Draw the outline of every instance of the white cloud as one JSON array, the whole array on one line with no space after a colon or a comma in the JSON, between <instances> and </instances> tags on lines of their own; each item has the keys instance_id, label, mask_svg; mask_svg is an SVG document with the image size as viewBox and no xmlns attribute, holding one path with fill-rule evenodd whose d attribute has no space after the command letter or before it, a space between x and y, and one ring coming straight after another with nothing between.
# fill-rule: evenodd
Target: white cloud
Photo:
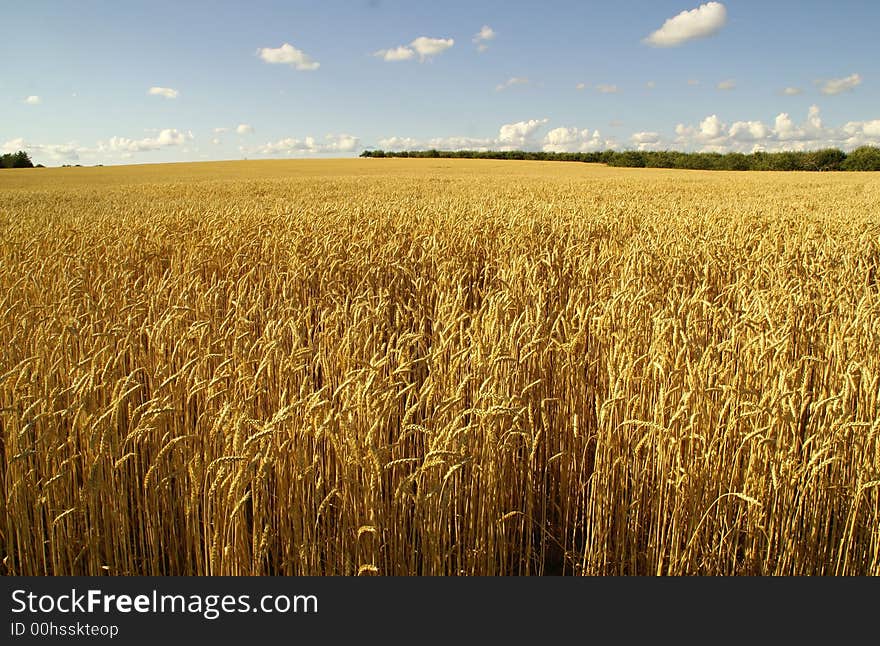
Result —
<instances>
[{"instance_id":1,"label":"white cloud","mask_svg":"<svg viewBox=\"0 0 880 646\"><path fill-rule=\"evenodd\" d=\"M694 125L677 124L674 138L666 138L662 133L654 131L635 131L627 138L630 145L641 150L655 150L669 148L688 151L721 152L740 152L796 150L802 151L833 147L849 150L865 145L880 146L880 119L848 122L841 127L829 127L824 124L818 106L811 106L803 122L797 123L786 113L780 113L770 122L755 119L734 121L729 125L717 114L709 115ZM614 138L605 138L595 129L571 127L554 127L541 137L539 131L550 122L547 118L528 120L502 125L496 137L478 138L453 136L422 139L407 137L390 137L379 140L379 146L386 150L422 150L434 148L440 150L543 150L549 152L586 152L619 148ZM609 125L616 126L622 125L618 120Z\"/></svg>"},{"instance_id":2,"label":"white cloud","mask_svg":"<svg viewBox=\"0 0 880 646\"><path fill-rule=\"evenodd\" d=\"M596 86L596 90L601 93L606 94L611 94L618 93L619 89L617 85L607 84L600 84Z\"/></svg>"},{"instance_id":3,"label":"white cloud","mask_svg":"<svg viewBox=\"0 0 880 646\"><path fill-rule=\"evenodd\" d=\"M446 137L438 137L426 139L419 139L408 137L393 136L378 140L379 146L383 149L398 151L407 150L427 150L431 149L444 150L474 150L483 151L492 149L495 145L496 140L489 138L477 138L460 136Z\"/></svg>"},{"instance_id":4,"label":"white cloud","mask_svg":"<svg viewBox=\"0 0 880 646\"><path fill-rule=\"evenodd\" d=\"M213 133L216 134L221 134L225 133L229 131L229 127L217 127L213 129Z\"/></svg>"},{"instance_id":5,"label":"white cloud","mask_svg":"<svg viewBox=\"0 0 880 646\"><path fill-rule=\"evenodd\" d=\"M84 147L80 146L75 142L71 142L62 144L37 144L26 141L23 137L13 139L9 140L0 145L0 152L5 153L12 153L23 150L34 156L38 156L42 158L48 157L53 160L72 161L76 161L80 159L80 155L93 153L94 151Z\"/></svg>"},{"instance_id":6,"label":"white cloud","mask_svg":"<svg viewBox=\"0 0 880 646\"><path fill-rule=\"evenodd\" d=\"M390 62L409 60L415 56L415 51L409 47L401 45L395 48L379 50L372 55L381 58L385 61Z\"/></svg>"},{"instance_id":7,"label":"white cloud","mask_svg":"<svg viewBox=\"0 0 880 646\"><path fill-rule=\"evenodd\" d=\"M738 141L756 141L766 139L769 135L771 131L767 126L760 121L736 121L730 128L728 133L730 138Z\"/></svg>"},{"instance_id":8,"label":"white cloud","mask_svg":"<svg viewBox=\"0 0 880 646\"><path fill-rule=\"evenodd\" d=\"M676 134L678 135L677 142L687 144L698 144L704 147L710 147L719 145L723 143L727 136L727 127L717 115L713 114L702 120L698 126L686 126L683 124L678 124L675 129Z\"/></svg>"},{"instance_id":9,"label":"white cloud","mask_svg":"<svg viewBox=\"0 0 880 646\"><path fill-rule=\"evenodd\" d=\"M496 37L496 33L489 25L484 25L478 33L473 37L472 42L477 45L477 50L481 53L485 52L490 47L487 43Z\"/></svg>"},{"instance_id":10,"label":"white cloud","mask_svg":"<svg viewBox=\"0 0 880 646\"><path fill-rule=\"evenodd\" d=\"M280 48L259 48L258 53L262 60L268 63L275 64L288 64L300 71L312 71L316 70L320 67L320 63L316 61L311 57L292 45L285 42Z\"/></svg>"},{"instance_id":11,"label":"white cloud","mask_svg":"<svg viewBox=\"0 0 880 646\"><path fill-rule=\"evenodd\" d=\"M669 47L676 46L688 41L713 35L725 25L727 18L727 12L725 6L719 2L709 2L691 10L684 11L665 21L663 25L643 40L644 43L657 47Z\"/></svg>"},{"instance_id":12,"label":"white cloud","mask_svg":"<svg viewBox=\"0 0 880 646\"><path fill-rule=\"evenodd\" d=\"M238 125L236 129L237 134L241 135L254 134L254 129L252 125L243 123Z\"/></svg>"},{"instance_id":13,"label":"white cloud","mask_svg":"<svg viewBox=\"0 0 880 646\"><path fill-rule=\"evenodd\" d=\"M18 138L7 141L0 146L0 152L5 153L12 153L16 152L20 150L26 150L30 147L26 144L24 138Z\"/></svg>"},{"instance_id":14,"label":"white cloud","mask_svg":"<svg viewBox=\"0 0 880 646\"><path fill-rule=\"evenodd\" d=\"M546 117L542 119L535 119L502 125L499 131L498 141L503 145L518 147L526 145L531 139L535 132L549 121Z\"/></svg>"},{"instance_id":15,"label":"white cloud","mask_svg":"<svg viewBox=\"0 0 880 646\"><path fill-rule=\"evenodd\" d=\"M638 144L657 144L660 140L660 135L656 132L635 132L630 138L633 143Z\"/></svg>"},{"instance_id":16,"label":"white cloud","mask_svg":"<svg viewBox=\"0 0 880 646\"><path fill-rule=\"evenodd\" d=\"M80 154L87 154L92 152L91 150L80 146L74 142L65 144L49 144L37 147L38 149L47 154L53 159L58 160L76 160L80 159Z\"/></svg>"},{"instance_id":17,"label":"white cloud","mask_svg":"<svg viewBox=\"0 0 880 646\"><path fill-rule=\"evenodd\" d=\"M802 89L795 87L785 87L782 93L788 96L793 96L801 94L803 92Z\"/></svg>"},{"instance_id":18,"label":"white cloud","mask_svg":"<svg viewBox=\"0 0 880 646\"><path fill-rule=\"evenodd\" d=\"M401 45L394 48L377 50L373 55L382 59L387 62L393 62L409 60L418 55L420 62L424 62L433 56L437 55L450 48L454 45L454 39L431 38L422 36L412 41L409 45Z\"/></svg>"},{"instance_id":19,"label":"white cloud","mask_svg":"<svg viewBox=\"0 0 880 646\"><path fill-rule=\"evenodd\" d=\"M149 88L148 93L150 95L162 96L168 99L173 99L177 98L179 94L178 90L170 88L154 86L154 87Z\"/></svg>"},{"instance_id":20,"label":"white cloud","mask_svg":"<svg viewBox=\"0 0 880 646\"><path fill-rule=\"evenodd\" d=\"M506 81L496 86L496 91L502 91L511 87L518 85L525 85L530 83L529 79L525 77L511 77Z\"/></svg>"},{"instance_id":21,"label":"white cloud","mask_svg":"<svg viewBox=\"0 0 880 646\"><path fill-rule=\"evenodd\" d=\"M328 134L322 142L312 136L308 136L302 139L288 137L275 142L271 142L249 149L242 147L242 152L252 152L262 155L275 155L284 154L289 155L306 153L311 154L349 153L355 151L359 144L359 138L345 134Z\"/></svg>"},{"instance_id":22,"label":"white cloud","mask_svg":"<svg viewBox=\"0 0 880 646\"><path fill-rule=\"evenodd\" d=\"M656 82L652 80L647 82L646 82L645 86L649 89L652 89L656 87Z\"/></svg>"},{"instance_id":23,"label":"white cloud","mask_svg":"<svg viewBox=\"0 0 880 646\"><path fill-rule=\"evenodd\" d=\"M582 82L580 82L576 84L575 89L579 90L580 91L584 90L586 88L586 84Z\"/></svg>"},{"instance_id":24,"label":"white cloud","mask_svg":"<svg viewBox=\"0 0 880 646\"><path fill-rule=\"evenodd\" d=\"M788 113L781 113L776 117L773 130L778 140L783 141L797 140L804 139L805 135L804 131L798 128L793 121Z\"/></svg>"},{"instance_id":25,"label":"white cloud","mask_svg":"<svg viewBox=\"0 0 880 646\"><path fill-rule=\"evenodd\" d=\"M606 144L598 130L591 131L589 128L581 129L574 127L559 127L549 131L543 140L542 150L546 152L588 152L600 150Z\"/></svg>"},{"instance_id":26,"label":"white cloud","mask_svg":"<svg viewBox=\"0 0 880 646\"><path fill-rule=\"evenodd\" d=\"M222 144L222 140L218 137L216 137L211 139L211 143L214 145L218 145Z\"/></svg>"},{"instance_id":27,"label":"white cloud","mask_svg":"<svg viewBox=\"0 0 880 646\"><path fill-rule=\"evenodd\" d=\"M31 105L37 105L42 103L41 97L36 95L31 95L24 98L24 103Z\"/></svg>"},{"instance_id":28,"label":"white cloud","mask_svg":"<svg viewBox=\"0 0 880 646\"><path fill-rule=\"evenodd\" d=\"M700 123L699 132L700 136L710 140L720 136L724 129L724 125L718 117L719 116L713 114L705 119Z\"/></svg>"},{"instance_id":29,"label":"white cloud","mask_svg":"<svg viewBox=\"0 0 880 646\"><path fill-rule=\"evenodd\" d=\"M380 148L394 151L413 150L417 150L424 145L423 141L410 137L405 137L393 136L390 137L379 139L378 143Z\"/></svg>"},{"instance_id":30,"label":"white cloud","mask_svg":"<svg viewBox=\"0 0 880 646\"><path fill-rule=\"evenodd\" d=\"M819 108L814 105L809 108L805 121L797 124L787 112L779 113L770 126L759 120L736 121L729 128L715 115L705 118L698 127L679 124L676 128L676 144L679 149L727 152L751 152L762 150L770 152L787 150L802 151L833 147L848 150L864 145L880 146L880 119L867 121L849 122L839 128L827 127L822 121Z\"/></svg>"},{"instance_id":31,"label":"white cloud","mask_svg":"<svg viewBox=\"0 0 880 646\"><path fill-rule=\"evenodd\" d=\"M177 129L162 129L156 137L150 137L137 140L123 137L112 137L106 142L98 142L98 152L127 152L131 153L158 150L162 148L182 145L194 138L191 132L183 132Z\"/></svg>"},{"instance_id":32,"label":"white cloud","mask_svg":"<svg viewBox=\"0 0 880 646\"><path fill-rule=\"evenodd\" d=\"M548 119L536 119L501 125L497 137L491 138L479 138L458 136L423 139L396 136L379 139L380 148L390 150L423 150L427 149L448 150L506 150L537 149L538 143L535 137L539 130L548 123Z\"/></svg>"},{"instance_id":33,"label":"white cloud","mask_svg":"<svg viewBox=\"0 0 880 646\"><path fill-rule=\"evenodd\" d=\"M880 139L880 119L870 121L861 123L861 129L863 134L870 137L874 137Z\"/></svg>"},{"instance_id":34,"label":"white cloud","mask_svg":"<svg viewBox=\"0 0 880 646\"><path fill-rule=\"evenodd\" d=\"M820 86L821 93L827 95L834 95L853 90L857 86L861 84L862 78L857 72L846 77L837 79L830 79L822 81L816 81Z\"/></svg>"},{"instance_id":35,"label":"white cloud","mask_svg":"<svg viewBox=\"0 0 880 646\"><path fill-rule=\"evenodd\" d=\"M731 90L735 88L736 84L735 80L731 79L727 79L722 81L717 84L717 89L722 90Z\"/></svg>"},{"instance_id":36,"label":"white cloud","mask_svg":"<svg viewBox=\"0 0 880 646\"><path fill-rule=\"evenodd\" d=\"M431 57L439 54L450 48L454 45L454 39L432 38L421 36L412 41L409 45L418 53L421 62Z\"/></svg>"}]
</instances>

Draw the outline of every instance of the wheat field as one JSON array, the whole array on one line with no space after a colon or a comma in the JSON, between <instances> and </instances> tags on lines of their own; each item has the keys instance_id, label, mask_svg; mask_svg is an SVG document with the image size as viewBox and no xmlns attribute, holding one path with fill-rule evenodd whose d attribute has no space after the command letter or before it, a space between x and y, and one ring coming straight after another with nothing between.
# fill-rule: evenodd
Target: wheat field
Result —
<instances>
[{"instance_id":1,"label":"wheat field","mask_svg":"<svg viewBox=\"0 0 880 646\"><path fill-rule=\"evenodd\" d=\"M365 575L678 575L683 574L880 575L880 178L875 174L740 173L623 169L560 163L390 159L221 163L2 171L0 184L0 449L2 573L12 575Z\"/></svg>"}]
</instances>

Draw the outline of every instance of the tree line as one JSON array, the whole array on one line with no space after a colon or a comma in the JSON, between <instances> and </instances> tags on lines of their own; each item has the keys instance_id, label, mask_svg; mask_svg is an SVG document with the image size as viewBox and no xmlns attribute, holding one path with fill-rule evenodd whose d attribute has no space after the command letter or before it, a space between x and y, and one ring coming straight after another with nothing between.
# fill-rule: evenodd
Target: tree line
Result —
<instances>
[{"instance_id":1,"label":"tree line","mask_svg":"<svg viewBox=\"0 0 880 646\"><path fill-rule=\"evenodd\" d=\"M27 152L23 151L19 151L15 153L8 153L0 155L0 168L33 168L34 166Z\"/></svg>"},{"instance_id":2,"label":"tree line","mask_svg":"<svg viewBox=\"0 0 880 646\"><path fill-rule=\"evenodd\" d=\"M391 157L559 161L598 163L619 167L669 168L703 170L757 170L782 171L880 171L880 147L863 146L847 154L839 149L828 149L800 152L790 151L786 152L718 153L667 151L611 151L575 153L517 151L449 151L445 150L401 151L366 150L359 156L373 158Z\"/></svg>"}]
</instances>

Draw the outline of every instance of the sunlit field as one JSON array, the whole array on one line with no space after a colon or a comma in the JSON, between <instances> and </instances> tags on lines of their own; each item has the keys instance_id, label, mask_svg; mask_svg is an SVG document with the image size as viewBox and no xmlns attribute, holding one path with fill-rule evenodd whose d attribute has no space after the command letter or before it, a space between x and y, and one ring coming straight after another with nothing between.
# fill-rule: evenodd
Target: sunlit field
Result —
<instances>
[{"instance_id":1,"label":"sunlit field","mask_svg":"<svg viewBox=\"0 0 880 646\"><path fill-rule=\"evenodd\" d=\"M331 575L680 574L880 574L880 177L875 173L751 173L624 169L573 163L447 160L359 159L8 170L0 171L0 545L3 574Z\"/></svg>"}]
</instances>

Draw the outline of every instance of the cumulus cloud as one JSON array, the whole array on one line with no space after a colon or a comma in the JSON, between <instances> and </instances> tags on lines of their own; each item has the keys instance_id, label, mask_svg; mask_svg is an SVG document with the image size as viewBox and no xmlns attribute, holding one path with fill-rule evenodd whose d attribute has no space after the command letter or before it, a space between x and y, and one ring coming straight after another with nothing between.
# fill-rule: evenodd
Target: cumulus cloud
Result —
<instances>
[{"instance_id":1,"label":"cumulus cloud","mask_svg":"<svg viewBox=\"0 0 880 646\"><path fill-rule=\"evenodd\" d=\"M632 133L630 140L640 150L649 150L658 148L660 146L662 139L659 133L650 131Z\"/></svg>"},{"instance_id":2,"label":"cumulus cloud","mask_svg":"<svg viewBox=\"0 0 880 646\"><path fill-rule=\"evenodd\" d=\"M525 85L530 83L529 79L525 77L511 77L506 81L496 86L496 91L502 91L511 87L518 85Z\"/></svg>"},{"instance_id":3,"label":"cumulus cloud","mask_svg":"<svg viewBox=\"0 0 880 646\"><path fill-rule=\"evenodd\" d=\"M531 139L534 133L550 121L546 118L541 119L535 119L502 125L499 131L498 141L504 146L521 147L526 145Z\"/></svg>"},{"instance_id":4,"label":"cumulus cloud","mask_svg":"<svg viewBox=\"0 0 880 646\"><path fill-rule=\"evenodd\" d=\"M216 134L221 134L225 133L229 131L229 127L217 127L213 129L213 133Z\"/></svg>"},{"instance_id":5,"label":"cumulus cloud","mask_svg":"<svg viewBox=\"0 0 880 646\"><path fill-rule=\"evenodd\" d=\"M19 137L7 141L0 145L0 152L5 153L13 153L23 150L34 156L47 157L53 160L66 161L76 161L80 159L80 155L92 152L87 148L80 146L75 142L59 144L39 144L26 141L24 138Z\"/></svg>"},{"instance_id":6,"label":"cumulus cloud","mask_svg":"<svg viewBox=\"0 0 880 646\"><path fill-rule=\"evenodd\" d=\"M236 129L237 134L241 135L245 135L254 133L254 129L252 125L242 123L237 126Z\"/></svg>"},{"instance_id":7,"label":"cumulus cloud","mask_svg":"<svg viewBox=\"0 0 880 646\"><path fill-rule=\"evenodd\" d=\"M542 144L542 150L546 152L590 152L602 150L613 146L613 142L603 139L601 134L597 129L592 131L588 128L580 129L576 127L558 127L549 131L544 138Z\"/></svg>"},{"instance_id":8,"label":"cumulus cloud","mask_svg":"<svg viewBox=\"0 0 880 646\"><path fill-rule=\"evenodd\" d=\"M382 149L395 150L421 150L426 149L449 150L504 150L537 149L539 142L536 137L539 130L549 122L547 118L526 120L502 125L496 137L479 138L462 136L438 137L423 139L396 136L380 139L378 143Z\"/></svg>"},{"instance_id":9,"label":"cumulus cloud","mask_svg":"<svg viewBox=\"0 0 880 646\"><path fill-rule=\"evenodd\" d=\"M717 89L722 90L731 90L735 88L736 84L735 80L731 79L727 79L722 81L717 84Z\"/></svg>"},{"instance_id":10,"label":"cumulus cloud","mask_svg":"<svg viewBox=\"0 0 880 646\"><path fill-rule=\"evenodd\" d=\"M836 95L847 91L851 91L856 87L861 84L862 78L857 72L846 77L837 79L830 79L818 81L821 93L827 95Z\"/></svg>"},{"instance_id":11,"label":"cumulus cloud","mask_svg":"<svg viewBox=\"0 0 880 646\"><path fill-rule=\"evenodd\" d=\"M106 142L98 142L98 152L126 152L130 153L152 151L164 148L182 145L194 138L192 132L183 132L177 129L162 129L157 136L140 139L132 139L124 137L112 137Z\"/></svg>"},{"instance_id":12,"label":"cumulus cloud","mask_svg":"<svg viewBox=\"0 0 880 646\"><path fill-rule=\"evenodd\" d=\"M788 113L780 113L775 119L773 131L776 140L785 142L798 141L817 141L824 138L830 138L833 133L825 131L820 115L819 108L814 105L809 108L806 122L799 125L795 124Z\"/></svg>"},{"instance_id":13,"label":"cumulus cloud","mask_svg":"<svg viewBox=\"0 0 880 646\"><path fill-rule=\"evenodd\" d=\"M586 88L586 84L582 82L580 82L575 85L575 89L579 90L580 91L584 90Z\"/></svg>"},{"instance_id":14,"label":"cumulus cloud","mask_svg":"<svg viewBox=\"0 0 880 646\"><path fill-rule=\"evenodd\" d=\"M37 105L43 102L42 101L41 97L36 95L31 95L24 98L24 103L31 105Z\"/></svg>"},{"instance_id":15,"label":"cumulus cloud","mask_svg":"<svg viewBox=\"0 0 880 646\"><path fill-rule=\"evenodd\" d=\"M290 65L299 71L312 71L317 70L321 64L302 51L290 44L286 42L277 48L262 48L258 49L258 53L261 59L267 63L274 64L286 64Z\"/></svg>"},{"instance_id":16,"label":"cumulus cloud","mask_svg":"<svg viewBox=\"0 0 880 646\"><path fill-rule=\"evenodd\" d=\"M784 111L771 120L743 119L728 123L717 114L711 114L695 124L678 123L673 137L668 138L658 131L636 131L628 137L627 146L641 150L677 149L687 151L748 153L756 151L811 150L833 147L849 150L865 145L880 146L880 119L848 122L841 127L830 127L824 124L818 106L811 106L803 121L798 122ZM477 138L456 136L425 139L395 136L379 140L379 147L388 150L423 150L432 148L442 150L542 150L548 152L587 152L619 148L614 138L604 138L598 130L575 127L554 127L541 137L541 131L549 122L547 118L528 120L502 125L496 137ZM609 125L617 127L622 125L618 120Z\"/></svg>"},{"instance_id":17,"label":"cumulus cloud","mask_svg":"<svg viewBox=\"0 0 880 646\"><path fill-rule=\"evenodd\" d=\"M647 82L646 82L645 86L649 89L652 89L656 87L656 82L652 80Z\"/></svg>"},{"instance_id":18,"label":"cumulus cloud","mask_svg":"<svg viewBox=\"0 0 880 646\"><path fill-rule=\"evenodd\" d=\"M788 150L802 151L833 147L849 150L864 145L880 146L880 120L852 121L840 127L829 127L824 124L818 106L809 107L805 121L797 122L786 112L778 113L770 126L759 120L737 121L728 127L715 115L706 118L697 126L677 125L676 130L676 146L686 150L729 152L752 152L761 150L770 152Z\"/></svg>"},{"instance_id":19,"label":"cumulus cloud","mask_svg":"<svg viewBox=\"0 0 880 646\"><path fill-rule=\"evenodd\" d=\"M865 136L880 139L880 119L864 122L860 122L861 131ZM851 124L856 122L851 122L844 127L844 131Z\"/></svg>"},{"instance_id":20,"label":"cumulus cloud","mask_svg":"<svg viewBox=\"0 0 880 646\"><path fill-rule=\"evenodd\" d=\"M178 90L170 88L154 86L148 89L148 94L151 95L161 96L167 99L173 99L177 98L179 94Z\"/></svg>"},{"instance_id":21,"label":"cumulus cloud","mask_svg":"<svg viewBox=\"0 0 880 646\"><path fill-rule=\"evenodd\" d=\"M412 41L409 45L418 53L421 62L431 57L439 54L454 46L454 39L432 38L421 36Z\"/></svg>"},{"instance_id":22,"label":"cumulus cloud","mask_svg":"<svg viewBox=\"0 0 880 646\"><path fill-rule=\"evenodd\" d=\"M727 22L727 9L721 2L709 2L694 9L683 11L677 15L665 21L663 25L643 40L646 44L657 47L673 47L695 39L707 37L717 33Z\"/></svg>"},{"instance_id":23,"label":"cumulus cloud","mask_svg":"<svg viewBox=\"0 0 880 646\"><path fill-rule=\"evenodd\" d=\"M618 93L619 89L617 85L609 84L599 84L595 86L597 91L603 94L611 94Z\"/></svg>"},{"instance_id":24,"label":"cumulus cloud","mask_svg":"<svg viewBox=\"0 0 880 646\"><path fill-rule=\"evenodd\" d=\"M804 91L800 88L796 87L785 87L782 93L788 96L793 96L801 94Z\"/></svg>"},{"instance_id":25,"label":"cumulus cloud","mask_svg":"<svg viewBox=\"0 0 880 646\"><path fill-rule=\"evenodd\" d=\"M421 36L412 41L409 45L401 45L394 48L377 50L373 55L382 59L387 62L392 62L409 60L418 55L420 62L423 62L441 53L450 48L454 45L454 39L432 38Z\"/></svg>"},{"instance_id":26,"label":"cumulus cloud","mask_svg":"<svg viewBox=\"0 0 880 646\"><path fill-rule=\"evenodd\" d=\"M702 121L699 127L699 133L701 137L711 140L721 136L725 126L718 117L719 116L713 114Z\"/></svg>"},{"instance_id":27,"label":"cumulus cloud","mask_svg":"<svg viewBox=\"0 0 880 646\"><path fill-rule=\"evenodd\" d=\"M380 139L378 143L382 149L395 151L435 149L440 150L474 150L479 151L498 150L502 151L519 150L542 150L546 152L588 152L616 148L615 140L603 138L599 131L587 128L567 127L554 128L541 137L539 132L549 123L548 118L526 120L502 125L495 137L478 138L458 136L423 139L397 136Z\"/></svg>"},{"instance_id":28,"label":"cumulus cloud","mask_svg":"<svg viewBox=\"0 0 880 646\"><path fill-rule=\"evenodd\" d=\"M489 25L483 25L479 32L473 36L472 42L477 45L477 50L481 53L485 52L489 47L488 42L495 39L496 33Z\"/></svg>"},{"instance_id":29,"label":"cumulus cloud","mask_svg":"<svg viewBox=\"0 0 880 646\"><path fill-rule=\"evenodd\" d=\"M737 121L731 125L728 133L730 138L739 141L759 141L767 138L771 132L769 128L760 121Z\"/></svg>"},{"instance_id":30,"label":"cumulus cloud","mask_svg":"<svg viewBox=\"0 0 880 646\"><path fill-rule=\"evenodd\" d=\"M243 152L251 152L261 155L278 155L347 153L354 152L359 144L359 138L348 134L327 134L322 141L312 136L308 136L302 139L289 137L249 149L242 148Z\"/></svg>"},{"instance_id":31,"label":"cumulus cloud","mask_svg":"<svg viewBox=\"0 0 880 646\"><path fill-rule=\"evenodd\" d=\"M391 62L402 61L412 59L415 55L415 51L409 47L401 45L395 48L379 50L372 55L382 58L385 62Z\"/></svg>"},{"instance_id":32,"label":"cumulus cloud","mask_svg":"<svg viewBox=\"0 0 880 646\"><path fill-rule=\"evenodd\" d=\"M0 152L5 153L13 153L22 150L27 150L29 147L23 138L19 137L19 138L12 139L5 142L0 147Z\"/></svg>"},{"instance_id":33,"label":"cumulus cloud","mask_svg":"<svg viewBox=\"0 0 880 646\"><path fill-rule=\"evenodd\" d=\"M433 149L440 150L474 150L483 151L492 149L497 141L491 138L478 138L461 136L439 137L424 139L409 137L391 136L378 141L380 148L389 150L400 151Z\"/></svg>"}]
</instances>

